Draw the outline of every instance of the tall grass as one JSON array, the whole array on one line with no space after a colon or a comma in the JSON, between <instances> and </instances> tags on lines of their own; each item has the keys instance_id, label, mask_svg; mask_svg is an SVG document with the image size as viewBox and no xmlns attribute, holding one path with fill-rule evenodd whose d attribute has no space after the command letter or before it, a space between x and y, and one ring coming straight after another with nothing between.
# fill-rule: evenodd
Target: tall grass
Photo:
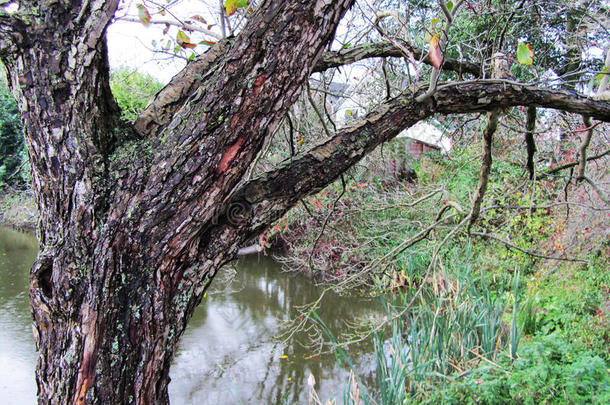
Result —
<instances>
[{"instance_id":1,"label":"tall grass","mask_svg":"<svg viewBox=\"0 0 610 405\"><path fill-rule=\"evenodd\" d=\"M399 404L415 401L425 403L431 393L443 385L481 369L499 367L496 360L500 354L509 351L516 355L521 329L517 325L517 317L513 317L511 327L502 323L502 317L506 310L510 295L516 298L519 285L518 276L513 284L513 295L505 290L506 282L492 289L482 274L474 275L470 260L469 252L464 256L452 255L443 277L447 287L443 293L438 293L439 289L426 286L414 306L406 308L413 295L407 293L392 297L392 303L381 298L392 325L384 332L392 332L387 339L383 332L373 335L377 373L377 387L359 388L363 404ZM351 364L341 349L338 354L346 365ZM352 404L351 396L345 395L345 404ZM518 304L515 298L513 311Z\"/></svg>"}]
</instances>

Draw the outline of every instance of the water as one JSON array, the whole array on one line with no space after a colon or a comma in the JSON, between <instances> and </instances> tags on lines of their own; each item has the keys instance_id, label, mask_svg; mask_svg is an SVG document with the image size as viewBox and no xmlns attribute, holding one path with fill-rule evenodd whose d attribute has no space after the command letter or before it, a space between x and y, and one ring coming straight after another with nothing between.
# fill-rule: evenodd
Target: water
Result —
<instances>
[{"instance_id":1,"label":"water","mask_svg":"<svg viewBox=\"0 0 610 405\"><path fill-rule=\"evenodd\" d=\"M287 342L276 338L283 330L283 321L298 318L297 307L315 301L322 291L306 279L281 273L277 264L268 258L252 257L238 262L233 269L227 269L218 276L203 302L196 311L183 337L171 370L170 397L173 405L233 404L307 403L308 396L307 381L311 372L316 380L316 390L323 402L333 397L341 404L348 373L338 366L333 354L320 355L298 342L309 342L306 332L297 333ZM35 237L0 227L0 404L35 404L34 370L36 359L31 331L27 292L29 269L38 251ZM329 291L325 296L318 313L334 334L338 335L348 330L346 323L366 318L382 316L378 301L355 297L341 297ZM350 345L347 351L360 376L367 381L372 381L375 363L370 344Z\"/></svg>"}]
</instances>

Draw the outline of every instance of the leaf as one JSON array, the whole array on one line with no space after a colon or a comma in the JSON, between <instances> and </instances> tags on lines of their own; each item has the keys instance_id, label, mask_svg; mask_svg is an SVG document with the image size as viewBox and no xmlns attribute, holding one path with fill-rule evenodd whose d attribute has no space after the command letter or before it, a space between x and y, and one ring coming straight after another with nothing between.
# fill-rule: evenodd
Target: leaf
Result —
<instances>
[{"instance_id":1,"label":"leaf","mask_svg":"<svg viewBox=\"0 0 610 405\"><path fill-rule=\"evenodd\" d=\"M216 44L217 43L213 41L203 40L198 43L202 44L207 45L209 46L212 46Z\"/></svg>"},{"instance_id":2,"label":"leaf","mask_svg":"<svg viewBox=\"0 0 610 405\"><path fill-rule=\"evenodd\" d=\"M453 12L452 11L454 7L454 5L452 1L450 1L446 3L446 6L449 11L449 12Z\"/></svg>"},{"instance_id":3,"label":"leaf","mask_svg":"<svg viewBox=\"0 0 610 405\"><path fill-rule=\"evenodd\" d=\"M247 8L249 4L249 0L225 0L225 8L228 16L230 16L234 14L238 8Z\"/></svg>"},{"instance_id":4,"label":"leaf","mask_svg":"<svg viewBox=\"0 0 610 405\"><path fill-rule=\"evenodd\" d=\"M228 16L230 16L234 14L237 9L237 0L225 0L225 8Z\"/></svg>"},{"instance_id":5,"label":"leaf","mask_svg":"<svg viewBox=\"0 0 610 405\"><path fill-rule=\"evenodd\" d=\"M519 63L525 65L532 65L533 63L534 53L531 48L529 44L521 43L518 45L517 52L517 58Z\"/></svg>"},{"instance_id":6,"label":"leaf","mask_svg":"<svg viewBox=\"0 0 610 405\"><path fill-rule=\"evenodd\" d=\"M442 64L443 58L440 48L438 35L434 35L434 36L430 38L429 45L430 43L429 54L430 60L435 69L439 70Z\"/></svg>"},{"instance_id":7,"label":"leaf","mask_svg":"<svg viewBox=\"0 0 610 405\"><path fill-rule=\"evenodd\" d=\"M147 27L150 25L151 20L151 16L146 7L142 4L137 4L139 18L143 25Z\"/></svg>"},{"instance_id":8,"label":"leaf","mask_svg":"<svg viewBox=\"0 0 610 405\"><path fill-rule=\"evenodd\" d=\"M189 36L185 34L182 30L179 30L177 34L176 42L183 48L195 48L196 44L191 43L190 40Z\"/></svg>"},{"instance_id":9,"label":"leaf","mask_svg":"<svg viewBox=\"0 0 610 405\"><path fill-rule=\"evenodd\" d=\"M202 16L198 15L194 15L190 17L195 20L204 24L207 24L207 22Z\"/></svg>"}]
</instances>

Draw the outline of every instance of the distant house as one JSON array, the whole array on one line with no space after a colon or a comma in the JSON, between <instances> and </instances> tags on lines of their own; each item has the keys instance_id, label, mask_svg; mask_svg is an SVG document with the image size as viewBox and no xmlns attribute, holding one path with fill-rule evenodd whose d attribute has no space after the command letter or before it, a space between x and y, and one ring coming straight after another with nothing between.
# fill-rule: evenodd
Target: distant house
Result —
<instances>
[{"instance_id":1,"label":"distant house","mask_svg":"<svg viewBox=\"0 0 610 405\"><path fill-rule=\"evenodd\" d=\"M417 160L423 152L439 151L442 155L449 153L452 148L452 143L449 137L443 135L443 134L437 127L425 122L420 122L402 132L395 138L407 140L407 151Z\"/></svg>"},{"instance_id":2,"label":"distant house","mask_svg":"<svg viewBox=\"0 0 610 405\"><path fill-rule=\"evenodd\" d=\"M377 89L374 74L347 86L342 83L333 83L329 86L335 96L327 99L327 103L332 100L328 109L334 117L335 122L338 126L342 126L365 116L367 112L365 106L380 102L383 91ZM401 139L400 143L405 143L409 154L418 159L422 153L433 151L439 151L444 155L450 152L452 148L452 141L437 128L429 123L420 122L412 127L401 132L396 138Z\"/></svg>"}]
</instances>

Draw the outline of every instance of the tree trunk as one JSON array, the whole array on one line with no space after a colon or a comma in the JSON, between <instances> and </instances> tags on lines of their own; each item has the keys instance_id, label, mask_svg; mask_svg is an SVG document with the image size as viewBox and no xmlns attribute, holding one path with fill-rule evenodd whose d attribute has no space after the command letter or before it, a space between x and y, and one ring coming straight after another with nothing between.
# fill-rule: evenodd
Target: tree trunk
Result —
<instances>
[{"instance_id":1,"label":"tree trunk","mask_svg":"<svg viewBox=\"0 0 610 405\"><path fill-rule=\"evenodd\" d=\"M216 272L233 257L245 238L234 225L239 213L227 209L225 203L253 159L299 93L351 0L302 2L296 0L263 2L242 35L217 47L194 64L204 61L206 78L196 88L175 80L157 99L154 112L145 113L134 128L120 121L108 84L108 69L105 32L119 1L117 0L20 2L23 11L10 20L10 37L0 39L0 55L26 125L25 136L33 171L33 185L40 212L39 234L40 254L31 272L30 294L39 359L36 374L40 404L168 404L169 367L179 339ZM7 16L0 13L0 26Z\"/></svg>"}]
</instances>

